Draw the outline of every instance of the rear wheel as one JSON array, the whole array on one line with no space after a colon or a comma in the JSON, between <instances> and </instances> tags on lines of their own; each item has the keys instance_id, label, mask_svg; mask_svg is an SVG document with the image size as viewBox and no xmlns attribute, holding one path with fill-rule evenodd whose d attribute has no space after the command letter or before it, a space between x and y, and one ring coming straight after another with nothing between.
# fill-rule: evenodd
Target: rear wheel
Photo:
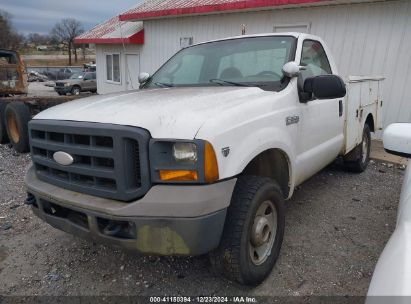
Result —
<instances>
[{"instance_id":1,"label":"rear wheel","mask_svg":"<svg viewBox=\"0 0 411 304\"><path fill-rule=\"evenodd\" d=\"M278 258L282 243L285 224L284 201L280 186L275 182L267 178L252 176L241 176L237 182L228 211L223 234L219 247L210 254L210 259L214 272L223 274L228 278L242 284L257 285L263 281L270 273Z\"/></svg>"},{"instance_id":2,"label":"rear wheel","mask_svg":"<svg viewBox=\"0 0 411 304\"><path fill-rule=\"evenodd\" d=\"M30 112L28 107L24 103L16 102L7 105L6 110L6 119L7 133L11 143L13 147L17 152L24 153L29 151L28 125L30 118Z\"/></svg>"},{"instance_id":3,"label":"rear wheel","mask_svg":"<svg viewBox=\"0 0 411 304\"><path fill-rule=\"evenodd\" d=\"M370 160L371 140L371 133L368 124L364 124L362 143L359 145L344 158L344 165L347 170L353 172L360 173L365 171L368 165Z\"/></svg>"},{"instance_id":4,"label":"rear wheel","mask_svg":"<svg viewBox=\"0 0 411 304\"><path fill-rule=\"evenodd\" d=\"M0 101L0 144L4 144L9 142L9 140L6 129L5 114L5 109L8 103L3 101Z\"/></svg>"}]
</instances>

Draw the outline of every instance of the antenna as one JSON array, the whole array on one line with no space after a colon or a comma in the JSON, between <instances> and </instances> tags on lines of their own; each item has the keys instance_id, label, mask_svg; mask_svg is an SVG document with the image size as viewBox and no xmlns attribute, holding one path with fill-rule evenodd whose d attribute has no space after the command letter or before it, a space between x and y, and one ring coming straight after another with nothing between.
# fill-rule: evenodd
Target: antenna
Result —
<instances>
[{"instance_id":1,"label":"antenna","mask_svg":"<svg viewBox=\"0 0 411 304\"><path fill-rule=\"evenodd\" d=\"M245 35L246 33L246 25L245 24L241 24L241 35Z\"/></svg>"},{"instance_id":2,"label":"antenna","mask_svg":"<svg viewBox=\"0 0 411 304\"><path fill-rule=\"evenodd\" d=\"M130 69L129 65L125 62L125 64L127 72L128 79L126 79L126 86L129 82L131 84L131 88L134 90L135 89L132 81ZM127 60L126 51L126 49L123 37L122 26L123 21L120 21L120 33L123 49L124 56L124 60Z\"/></svg>"}]
</instances>

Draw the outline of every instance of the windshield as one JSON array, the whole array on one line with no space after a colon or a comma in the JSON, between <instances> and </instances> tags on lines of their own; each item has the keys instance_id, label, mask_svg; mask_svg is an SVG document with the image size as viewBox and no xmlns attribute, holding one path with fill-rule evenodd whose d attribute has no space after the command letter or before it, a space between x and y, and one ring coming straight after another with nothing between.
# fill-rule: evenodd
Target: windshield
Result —
<instances>
[{"instance_id":1,"label":"windshield","mask_svg":"<svg viewBox=\"0 0 411 304\"><path fill-rule=\"evenodd\" d=\"M296 38L288 36L272 36L268 37L258 37L235 39L208 43L186 48L179 52L158 70L143 87L147 88L158 87L191 86L217 86L221 85L236 86L257 86L263 89L279 91L283 88L284 78L282 72L282 68L285 63L294 60L294 47Z\"/></svg>"},{"instance_id":2,"label":"windshield","mask_svg":"<svg viewBox=\"0 0 411 304\"><path fill-rule=\"evenodd\" d=\"M72 75L71 74L70 79L83 79L84 75L84 73L76 73Z\"/></svg>"}]
</instances>

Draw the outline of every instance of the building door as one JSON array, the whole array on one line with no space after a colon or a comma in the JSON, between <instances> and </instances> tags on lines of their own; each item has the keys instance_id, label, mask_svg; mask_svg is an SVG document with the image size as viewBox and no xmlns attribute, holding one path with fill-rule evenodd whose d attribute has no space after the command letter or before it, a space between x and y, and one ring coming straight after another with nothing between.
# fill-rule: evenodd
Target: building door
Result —
<instances>
[{"instance_id":1,"label":"building door","mask_svg":"<svg viewBox=\"0 0 411 304\"><path fill-rule=\"evenodd\" d=\"M126 87L127 90L135 90L139 88L138 76L140 72L140 58L138 54L126 54L126 66L125 70Z\"/></svg>"}]
</instances>

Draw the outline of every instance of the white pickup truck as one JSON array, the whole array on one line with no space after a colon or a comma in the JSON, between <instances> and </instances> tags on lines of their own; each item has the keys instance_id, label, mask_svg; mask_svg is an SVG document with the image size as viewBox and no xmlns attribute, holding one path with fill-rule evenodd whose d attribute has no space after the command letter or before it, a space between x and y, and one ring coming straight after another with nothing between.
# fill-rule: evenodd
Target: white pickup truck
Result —
<instances>
[{"instance_id":1,"label":"white pickup truck","mask_svg":"<svg viewBox=\"0 0 411 304\"><path fill-rule=\"evenodd\" d=\"M39 217L56 228L78 236L108 243L148 254L173 255L198 255L209 253L213 269L240 283L254 285L264 281L278 258L283 238L285 221L284 200L291 197L296 187L341 155L349 170L359 172L365 170L369 161L370 133L381 128L381 77L351 77L344 82L338 75L337 68L326 45L318 36L296 33L284 33L235 37L198 44L181 50L151 76L146 73L140 75L141 89L136 91L86 98L54 107L38 114L29 124L30 141L33 164L26 177L28 196L26 202Z\"/></svg>"}]
</instances>

